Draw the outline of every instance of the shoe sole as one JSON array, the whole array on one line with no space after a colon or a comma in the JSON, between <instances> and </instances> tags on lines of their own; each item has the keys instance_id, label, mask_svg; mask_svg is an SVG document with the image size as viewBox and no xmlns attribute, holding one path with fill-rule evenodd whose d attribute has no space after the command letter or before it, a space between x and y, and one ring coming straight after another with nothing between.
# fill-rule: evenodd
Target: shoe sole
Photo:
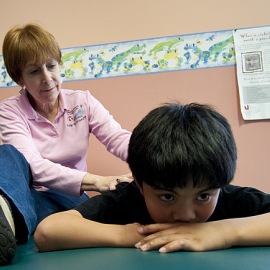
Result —
<instances>
[{"instance_id":1,"label":"shoe sole","mask_svg":"<svg viewBox=\"0 0 270 270\"><path fill-rule=\"evenodd\" d=\"M3 265L10 264L15 255L16 240L15 239L14 235L10 226L8 222L5 218L5 216L1 207L0 205L0 266Z\"/></svg>"}]
</instances>

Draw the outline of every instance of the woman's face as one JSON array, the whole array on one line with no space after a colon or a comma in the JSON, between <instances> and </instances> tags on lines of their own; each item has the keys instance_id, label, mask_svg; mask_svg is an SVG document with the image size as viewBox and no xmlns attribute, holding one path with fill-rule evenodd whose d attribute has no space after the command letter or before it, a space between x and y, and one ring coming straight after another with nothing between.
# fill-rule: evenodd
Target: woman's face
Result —
<instances>
[{"instance_id":1,"label":"woman's face","mask_svg":"<svg viewBox=\"0 0 270 270\"><path fill-rule=\"evenodd\" d=\"M61 87L60 66L58 62L55 59L49 58L46 61L38 63L28 62L25 67L22 71L22 77L20 81L21 86L24 86L28 93L31 95L32 99L33 107L37 106L39 108L43 108L44 104L49 104L54 105L59 95Z\"/></svg>"}]
</instances>

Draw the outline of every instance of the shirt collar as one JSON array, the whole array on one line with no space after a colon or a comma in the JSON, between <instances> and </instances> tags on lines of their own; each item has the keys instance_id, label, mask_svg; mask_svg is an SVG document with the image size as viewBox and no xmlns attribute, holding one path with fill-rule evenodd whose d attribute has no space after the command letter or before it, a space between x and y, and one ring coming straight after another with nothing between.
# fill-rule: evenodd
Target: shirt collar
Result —
<instances>
[{"instance_id":1,"label":"shirt collar","mask_svg":"<svg viewBox=\"0 0 270 270\"><path fill-rule=\"evenodd\" d=\"M65 97L65 95L63 95L63 92L61 88L59 96L59 111L61 112L65 112L63 111L67 110L67 105Z\"/></svg>"},{"instance_id":2,"label":"shirt collar","mask_svg":"<svg viewBox=\"0 0 270 270\"><path fill-rule=\"evenodd\" d=\"M35 111L30 103L26 92L24 93L20 93L19 101L21 109L25 114L28 119L34 119L38 118L37 112ZM59 100L59 106L58 111L62 113L63 112L68 109L67 108L66 101L63 95L61 90L60 89Z\"/></svg>"}]
</instances>

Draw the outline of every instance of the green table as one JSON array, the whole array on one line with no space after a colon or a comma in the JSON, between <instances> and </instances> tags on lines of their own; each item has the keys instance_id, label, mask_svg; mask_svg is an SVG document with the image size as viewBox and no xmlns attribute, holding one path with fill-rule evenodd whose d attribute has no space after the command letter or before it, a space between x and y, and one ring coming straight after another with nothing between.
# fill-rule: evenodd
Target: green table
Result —
<instances>
[{"instance_id":1,"label":"green table","mask_svg":"<svg viewBox=\"0 0 270 270\"><path fill-rule=\"evenodd\" d=\"M213 251L209 252L177 252L169 254L160 254L156 251L146 252L142 252L134 248L95 248L72 250L44 253L38 253L37 249L32 238L27 245L17 246L16 255L11 265L3 267L2 269L50 270L83 270L90 269L97 270L102 269L107 270L146 270L150 269L157 270L161 269L168 270L174 269L181 270L232 270L270 270L270 247L260 247L234 248L226 250Z\"/></svg>"}]
</instances>

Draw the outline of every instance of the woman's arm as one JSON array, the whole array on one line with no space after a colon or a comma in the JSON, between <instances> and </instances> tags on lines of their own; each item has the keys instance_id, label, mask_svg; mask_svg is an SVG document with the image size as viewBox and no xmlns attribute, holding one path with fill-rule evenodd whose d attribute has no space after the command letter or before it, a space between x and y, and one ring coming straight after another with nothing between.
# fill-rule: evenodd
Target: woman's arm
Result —
<instances>
[{"instance_id":1,"label":"woman's arm","mask_svg":"<svg viewBox=\"0 0 270 270\"><path fill-rule=\"evenodd\" d=\"M134 244L142 238L142 235L138 233L139 224L117 225L99 223L83 218L79 212L74 210L54 214L44 219L38 226L34 235L34 239L39 251L43 252L68 249L96 247L134 247Z\"/></svg>"},{"instance_id":2,"label":"woman's arm","mask_svg":"<svg viewBox=\"0 0 270 270\"><path fill-rule=\"evenodd\" d=\"M96 98L91 95L89 91L85 91L87 107L88 107L89 123L89 128L91 133L95 135L98 140L105 146L107 150L115 156L126 162L128 151L128 146L131 134L131 132L122 128L120 124L116 121L115 121L113 117L110 113Z\"/></svg>"},{"instance_id":3,"label":"woman's arm","mask_svg":"<svg viewBox=\"0 0 270 270\"><path fill-rule=\"evenodd\" d=\"M19 150L24 156L30 165L35 186L40 186L55 190L75 196L80 196L82 191L103 191L109 188L114 189L118 176L101 176L87 173L86 162L86 157L89 145L89 132L93 132L107 148L111 152L122 159L126 158L130 132L123 130L119 124L112 118L104 107L86 91L80 91L62 90L69 104L73 102L80 104L86 102L90 109L89 122L86 119L72 126L66 116L59 117L59 128L54 127L54 125L45 123L44 119L37 117L27 100L26 96L17 96L3 101L0 106L0 129L2 142L6 144L11 144ZM123 181L130 181L130 177L120 176Z\"/></svg>"},{"instance_id":4,"label":"woman's arm","mask_svg":"<svg viewBox=\"0 0 270 270\"><path fill-rule=\"evenodd\" d=\"M94 191L103 192L107 190L113 190L115 189L117 184L121 182L131 182L133 181L133 177L131 173L130 174L115 176L103 176L91 174L87 173L83 179L81 187L82 192L83 191Z\"/></svg>"}]
</instances>

